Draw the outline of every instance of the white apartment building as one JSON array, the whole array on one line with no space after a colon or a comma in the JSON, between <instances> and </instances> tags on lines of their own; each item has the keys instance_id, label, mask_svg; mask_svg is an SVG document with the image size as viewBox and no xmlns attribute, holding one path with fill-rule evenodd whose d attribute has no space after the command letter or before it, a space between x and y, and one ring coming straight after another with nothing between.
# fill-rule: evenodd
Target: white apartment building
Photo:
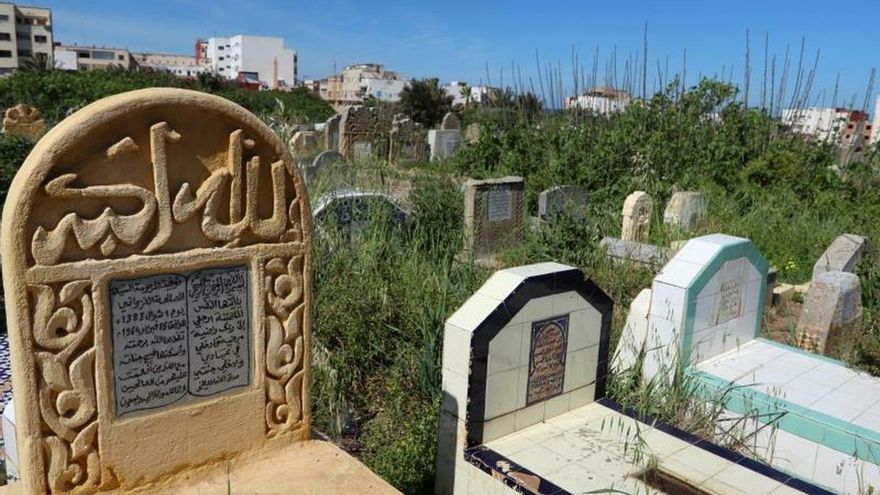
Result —
<instances>
[{"instance_id":1,"label":"white apartment building","mask_svg":"<svg viewBox=\"0 0 880 495\"><path fill-rule=\"evenodd\" d=\"M297 50L285 47L283 38L245 35L238 35L231 37L213 37L208 39L205 51L205 58L213 73L228 79L258 80L262 86L269 88L291 87L297 83Z\"/></svg>"},{"instance_id":2,"label":"white apartment building","mask_svg":"<svg viewBox=\"0 0 880 495\"><path fill-rule=\"evenodd\" d=\"M370 96L379 101L390 102L400 101L400 94L409 83L409 79L401 77L397 72L386 70L382 64L372 63L348 65L340 74L332 76L321 82L319 92L320 96L338 109L347 106L363 104L364 98Z\"/></svg>"},{"instance_id":3,"label":"white apartment building","mask_svg":"<svg viewBox=\"0 0 880 495\"><path fill-rule=\"evenodd\" d=\"M630 93L626 91L615 90L610 88L600 87L591 90L582 95L565 98L565 109L578 109L589 110L596 113L606 115L624 111L632 103L632 98Z\"/></svg>"},{"instance_id":4,"label":"white apartment building","mask_svg":"<svg viewBox=\"0 0 880 495\"><path fill-rule=\"evenodd\" d=\"M55 67L61 70L82 71L119 67L131 70L135 65L132 55L127 49L121 48L91 46L69 45L59 45L54 47L54 52Z\"/></svg>"},{"instance_id":5,"label":"white apartment building","mask_svg":"<svg viewBox=\"0 0 880 495\"><path fill-rule=\"evenodd\" d=\"M46 56L51 66L53 60L52 12L49 8L23 6L5 2L0 2L0 75L8 74L20 67L30 58L42 55Z\"/></svg>"},{"instance_id":6,"label":"white apartment building","mask_svg":"<svg viewBox=\"0 0 880 495\"><path fill-rule=\"evenodd\" d=\"M868 114L859 110L836 107L807 107L809 108L782 109L782 122L795 133L805 136L810 136L821 141L831 141L840 143L861 145L869 141L873 127L868 121Z\"/></svg>"},{"instance_id":7,"label":"white apartment building","mask_svg":"<svg viewBox=\"0 0 880 495\"><path fill-rule=\"evenodd\" d=\"M870 143L873 144L880 142L880 96L878 96L875 105L874 113L874 117L872 123L872 132L870 140Z\"/></svg>"},{"instance_id":8,"label":"white apartment building","mask_svg":"<svg viewBox=\"0 0 880 495\"><path fill-rule=\"evenodd\" d=\"M462 106L472 101L465 95L464 91L468 86L466 82L458 81L453 81L442 87L445 94L453 98L452 105L455 106Z\"/></svg>"},{"instance_id":9,"label":"white apartment building","mask_svg":"<svg viewBox=\"0 0 880 495\"><path fill-rule=\"evenodd\" d=\"M192 56L172 54L150 53L132 53L132 56L139 69L170 73L180 77L196 77L202 73L211 73L212 68L206 64L199 63L196 57Z\"/></svg>"}]
</instances>

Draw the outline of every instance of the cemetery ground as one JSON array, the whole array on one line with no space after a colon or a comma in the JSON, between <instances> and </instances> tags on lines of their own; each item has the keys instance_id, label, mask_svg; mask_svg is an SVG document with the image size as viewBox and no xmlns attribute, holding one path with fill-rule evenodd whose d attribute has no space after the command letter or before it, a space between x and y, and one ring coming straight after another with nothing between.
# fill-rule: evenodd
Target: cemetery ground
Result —
<instances>
[{"instance_id":1,"label":"cemetery ground","mask_svg":"<svg viewBox=\"0 0 880 495\"><path fill-rule=\"evenodd\" d=\"M645 103L610 117L578 113L535 115L513 105L463 110L463 124L480 123L484 128L477 141L464 146L450 160L391 167L379 159L355 163L355 173L329 170L309 190L311 202L335 187L354 185L400 197L411 218L405 226L392 229L378 211L370 224L353 242L332 235L315 236L313 407L316 427L362 458L371 469L406 493L428 493L432 491L440 393L440 363L443 323L493 272L460 257L463 244L463 194L460 187L465 177L484 178L518 175L525 179L527 215L536 216L538 192L558 184L579 185L588 191L585 220L564 219L525 230L523 243L499 256L504 267L551 260L580 268L615 301L611 349L615 349L631 300L650 283L656 271L644 266L610 261L598 246L604 236L619 236L623 199L634 190L648 191L660 206L677 190L702 191L708 199L708 215L688 234L666 227L660 207L654 207L648 242L668 247L672 241L719 232L751 239L779 274L780 281L798 285L810 280L813 264L836 236L849 232L880 240L880 180L876 148L841 168L834 146L808 142L784 132L777 121L759 110L744 108L735 98L736 88L709 80L687 90L674 86ZM670 385L651 389L634 388L628 375L612 381L610 395L623 404L700 435L713 435L715 418L723 409L720 402L695 407L687 378L679 374ZM103 92L67 98L72 89L52 74L15 77L0 81L0 107L24 101L39 107L51 126L70 109L107 94L159 82L128 81L125 74L107 74ZM865 314L863 327L849 331L831 354L858 368L880 375L880 256L871 247L858 268ZM332 112L309 104L253 102L251 107L267 121L285 124L326 119ZM27 139L0 135L0 189L4 198L10 180L34 144ZM798 298L788 307L773 308L764 318L764 334L793 345ZM748 449L748 438L739 438L732 428L729 436L718 440L739 449Z\"/></svg>"}]
</instances>

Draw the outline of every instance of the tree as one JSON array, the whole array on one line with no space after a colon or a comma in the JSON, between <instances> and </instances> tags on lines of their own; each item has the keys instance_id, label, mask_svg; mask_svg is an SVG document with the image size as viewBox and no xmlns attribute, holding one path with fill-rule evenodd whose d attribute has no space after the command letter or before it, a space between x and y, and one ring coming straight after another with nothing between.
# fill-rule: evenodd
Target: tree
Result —
<instances>
[{"instance_id":1,"label":"tree","mask_svg":"<svg viewBox=\"0 0 880 495\"><path fill-rule=\"evenodd\" d=\"M440 86L437 78L413 80L401 93L400 105L402 110L414 120L426 126L433 126L439 123L445 114L451 110L453 97L446 94Z\"/></svg>"},{"instance_id":2,"label":"tree","mask_svg":"<svg viewBox=\"0 0 880 495\"><path fill-rule=\"evenodd\" d=\"M473 89L470 85L465 85L460 89L460 94L465 100L464 106L466 109L469 108L472 99L473 93Z\"/></svg>"},{"instance_id":3,"label":"tree","mask_svg":"<svg viewBox=\"0 0 880 495\"><path fill-rule=\"evenodd\" d=\"M38 52L23 60L20 70L38 72L46 72L55 68L53 63L49 60L48 54Z\"/></svg>"}]
</instances>

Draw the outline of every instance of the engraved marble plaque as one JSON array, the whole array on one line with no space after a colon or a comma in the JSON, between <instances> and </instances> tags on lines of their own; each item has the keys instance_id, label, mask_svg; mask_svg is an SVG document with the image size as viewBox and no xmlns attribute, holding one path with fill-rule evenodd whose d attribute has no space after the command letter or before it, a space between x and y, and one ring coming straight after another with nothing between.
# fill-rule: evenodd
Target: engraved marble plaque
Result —
<instances>
[{"instance_id":1,"label":"engraved marble plaque","mask_svg":"<svg viewBox=\"0 0 880 495\"><path fill-rule=\"evenodd\" d=\"M527 388L527 405L551 398L562 393L564 382L568 336L569 314L535 322L532 325Z\"/></svg>"},{"instance_id":2,"label":"engraved marble plaque","mask_svg":"<svg viewBox=\"0 0 880 495\"><path fill-rule=\"evenodd\" d=\"M744 285L742 280L738 278L736 279L722 281L715 300L714 317L714 324L720 324L739 317L742 312L743 289Z\"/></svg>"},{"instance_id":3,"label":"engraved marble plaque","mask_svg":"<svg viewBox=\"0 0 880 495\"><path fill-rule=\"evenodd\" d=\"M488 218L490 222L507 220L511 218L512 210L512 193L510 189L506 188L492 188L487 192Z\"/></svg>"},{"instance_id":4,"label":"engraved marble plaque","mask_svg":"<svg viewBox=\"0 0 880 495\"><path fill-rule=\"evenodd\" d=\"M118 417L139 410L154 409L248 385L250 381L250 305L249 276L247 266L202 269L185 274L164 274L134 279L111 281L109 285L115 406Z\"/></svg>"}]
</instances>

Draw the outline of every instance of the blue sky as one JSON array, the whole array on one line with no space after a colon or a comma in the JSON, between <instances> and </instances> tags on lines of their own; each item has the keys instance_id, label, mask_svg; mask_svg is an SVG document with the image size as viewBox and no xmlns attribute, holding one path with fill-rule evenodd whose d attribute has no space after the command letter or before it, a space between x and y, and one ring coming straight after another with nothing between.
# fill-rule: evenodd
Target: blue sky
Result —
<instances>
[{"instance_id":1,"label":"blue sky","mask_svg":"<svg viewBox=\"0 0 880 495\"><path fill-rule=\"evenodd\" d=\"M802 39L806 39L805 58L811 66L817 49L821 49L814 95L826 90L826 104L830 104L836 75L840 74L840 101L849 102L853 97L861 107L872 66L880 68L880 43L875 26L880 18L880 2L873 0L851 4L812 0L741 0L737 2L685 0L643 1L576 1L536 2L502 1L411 1L328 0L294 1L266 0L168 0L134 1L104 0L34 0L30 3L53 7L56 40L69 43L121 46L137 51L191 53L195 38L216 35L253 34L281 36L299 52L300 77L320 78L349 63L377 61L410 77L438 76L442 81L465 80L473 84L487 81L486 65L493 83L498 85L503 71L506 84L510 82L511 67L536 80L536 49L544 63L561 64L564 81L570 85L573 48L588 74L591 70L593 55L598 45L600 76L613 47L618 51L618 77L622 77L624 62L641 51L644 23L648 23L649 91L655 86L659 64L674 74L681 70L683 53L687 49L687 81L692 84L699 74L719 76L732 70L735 83L743 80L746 30L750 30L754 98L759 97L765 33L769 33L770 56L777 55L780 74L786 45L790 45L793 73Z\"/></svg>"}]
</instances>

